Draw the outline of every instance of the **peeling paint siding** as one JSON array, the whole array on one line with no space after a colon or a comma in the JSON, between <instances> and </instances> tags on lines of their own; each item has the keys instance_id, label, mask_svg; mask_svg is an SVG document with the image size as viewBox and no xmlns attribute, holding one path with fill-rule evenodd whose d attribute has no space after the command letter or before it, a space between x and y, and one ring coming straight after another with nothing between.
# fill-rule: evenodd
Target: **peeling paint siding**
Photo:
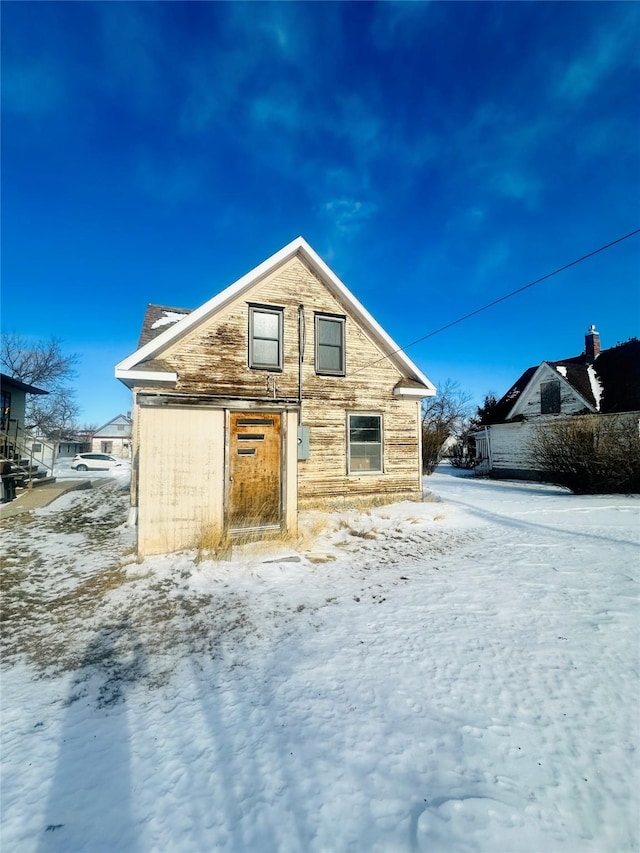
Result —
<instances>
[{"instance_id":1,"label":"peeling paint siding","mask_svg":"<svg viewBox=\"0 0 640 853\"><path fill-rule=\"evenodd\" d=\"M337 399L329 411L315 402L305 402L303 406L303 423L310 426L310 459L299 464L299 494L301 503L309 504L313 499L360 495L380 495L384 493L411 492L414 499L420 499L422 491L419 452L419 430L415 413L418 405L416 401L383 400L374 405L368 400L362 406L341 407ZM347 475L347 411L368 411L383 414L383 474Z\"/></svg>"},{"instance_id":2,"label":"peeling paint siding","mask_svg":"<svg viewBox=\"0 0 640 853\"><path fill-rule=\"evenodd\" d=\"M298 463L298 493L301 503L348 494L361 495L409 493L418 500L422 493L419 451L419 422L416 416L417 400L394 398L393 388L402 377L401 372L386 359L353 317L298 257L290 260L237 300L162 353L162 360L178 373L179 380L176 391L252 398L265 396L267 376L275 377L278 397L296 399L298 395L298 306L304 304L306 331L302 374L303 400L300 422L310 427L310 460ZM281 307L284 311L284 363L282 372L250 369L248 365L248 306L250 302ZM347 476L347 412L367 412L383 414L384 438L384 475ZM316 311L346 316L346 377L315 375L315 330L314 315Z\"/></svg>"},{"instance_id":3,"label":"peeling paint siding","mask_svg":"<svg viewBox=\"0 0 640 853\"><path fill-rule=\"evenodd\" d=\"M585 410L585 401L578 396L568 383L562 380L561 376L550 370L541 378L541 382L530 388L520 400L514 412L528 418L541 417L541 383L555 379L560 381L561 409L561 414L575 414Z\"/></svg>"},{"instance_id":4,"label":"peeling paint siding","mask_svg":"<svg viewBox=\"0 0 640 853\"><path fill-rule=\"evenodd\" d=\"M491 445L493 466L492 470L498 473L502 470L515 470L528 469L537 470L532 464L530 453L531 443L535 435L535 425L527 422L495 425L491 427Z\"/></svg>"},{"instance_id":5,"label":"peeling paint siding","mask_svg":"<svg viewBox=\"0 0 640 853\"><path fill-rule=\"evenodd\" d=\"M214 534L222 530L223 515L224 459L224 411L214 409L161 409L145 408L138 411L140 446L139 455L138 552L142 555L170 552L198 546L202 532Z\"/></svg>"}]
</instances>

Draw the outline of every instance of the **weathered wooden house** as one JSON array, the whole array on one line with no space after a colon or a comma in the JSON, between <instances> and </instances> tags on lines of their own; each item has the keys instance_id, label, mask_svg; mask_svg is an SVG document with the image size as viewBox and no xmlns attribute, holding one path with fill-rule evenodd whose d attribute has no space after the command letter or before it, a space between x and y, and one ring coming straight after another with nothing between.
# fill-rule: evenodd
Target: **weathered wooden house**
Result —
<instances>
[{"instance_id":1,"label":"weathered wooden house","mask_svg":"<svg viewBox=\"0 0 640 853\"><path fill-rule=\"evenodd\" d=\"M194 311L149 305L137 351L116 366L116 376L133 390L133 444L132 505L137 508L139 554L144 555L188 548L219 531L273 534L297 531L297 510L422 498L420 399L436 393L433 384L403 352L303 238L298 238Z\"/></svg>"},{"instance_id":2,"label":"weathered wooden house","mask_svg":"<svg viewBox=\"0 0 640 853\"><path fill-rule=\"evenodd\" d=\"M531 451L537 428L560 419L596 414L603 417L629 416L637 420L640 415L640 341L635 339L601 351L599 334L592 325L585 337L585 349L580 355L557 361L543 361L540 365L529 367L498 402L491 414L490 423L474 433L476 458L481 460L475 471L497 478L542 479L542 474Z\"/></svg>"},{"instance_id":3,"label":"weathered wooden house","mask_svg":"<svg viewBox=\"0 0 640 853\"><path fill-rule=\"evenodd\" d=\"M131 454L132 419L130 415L119 414L94 432L91 438L91 450L94 452L111 454L124 458L129 458Z\"/></svg>"}]
</instances>

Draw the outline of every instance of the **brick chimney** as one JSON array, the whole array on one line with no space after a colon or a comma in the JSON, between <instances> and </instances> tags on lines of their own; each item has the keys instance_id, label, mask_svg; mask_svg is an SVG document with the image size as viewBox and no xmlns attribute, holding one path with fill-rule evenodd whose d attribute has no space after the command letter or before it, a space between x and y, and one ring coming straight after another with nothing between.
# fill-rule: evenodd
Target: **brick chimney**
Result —
<instances>
[{"instance_id":1,"label":"brick chimney","mask_svg":"<svg viewBox=\"0 0 640 853\"><path fill-rule=\"evenodd\" d=\"M585 336L585 357L588 364L592 364L600 353L600 336L594 325L590 325L589 330Z\"/></svg>"}]
</instances>

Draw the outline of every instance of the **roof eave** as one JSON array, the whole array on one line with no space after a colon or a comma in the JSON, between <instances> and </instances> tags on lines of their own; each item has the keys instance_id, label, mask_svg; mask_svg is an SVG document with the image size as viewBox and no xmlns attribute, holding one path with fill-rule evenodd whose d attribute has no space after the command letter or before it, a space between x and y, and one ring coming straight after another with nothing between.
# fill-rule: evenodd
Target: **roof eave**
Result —
<instances>
[{"instance_id":1,"label":"roof eave","mask_svg":"<svg viewBox=\"0 0 640 853\"><path fill-rule=\"evenodd\" d=\"M125 370L119 364L115 370L115 377L124 383L127 387L132 388L137 384L146 384L176 385L178 378L177 373L173 372L144 371L140 370Z\"/></svg>"},{"instance_id":2,"label":"roof eave","mask_svg":"<svg viewBox=\"0 0 640 853\"><path fill-rule=\"evenodd\" d=\"M239 279L130 355L117 365L116 371L129 371L138 364L149 359L174 340L182 336L204 319L216 312L292 257L299 253L323 275L326 284L344 299L349 307L371 334L380 341L388 351L385 355L401 372L425 385L432 395L436 393L435 387L421 370L411 361L344 284L312 248L303 237L299 236Z\"/></svg>"},{"instance_id":3,"label":"roof eave","mask_svg":"<svg viewBox=\"0 0 640 853\"><path fill-rule=\"evenodd\" d=\"M393 397L421 399L427 397L435 396L436 392L436 388L420 388L397 386L393 389Z\"/></svg>"},{"instance_id":4,"label":"roof eave","mask_svg":"<svg viewBox=\"0 0 640 853\"><path fill-rule=\"evenodd\" d=\"M45 390L21 381L6 374L2 373L0 376L0 384L7 383L11 385L16 389L28 393L36 395L47 395L51 392Z\"/></svg>"}]
</instances>

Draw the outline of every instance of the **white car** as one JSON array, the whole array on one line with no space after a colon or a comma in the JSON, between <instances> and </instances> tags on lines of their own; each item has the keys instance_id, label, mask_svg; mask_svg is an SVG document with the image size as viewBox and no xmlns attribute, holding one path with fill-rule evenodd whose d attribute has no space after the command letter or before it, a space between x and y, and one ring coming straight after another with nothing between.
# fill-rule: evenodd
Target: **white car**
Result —
<instances>
[{"instance_id":1,"label":"white car","mask_svg":"<svg viewBox=\"0 0 640 853\"><path fill-rule=\"evenodd\" d=\"M108 454L102 453L82 453L75 456L70 466L72 470L82 471L93 470L107 470L123 465L122 460Z\"/></svg>"}]
</instances>

